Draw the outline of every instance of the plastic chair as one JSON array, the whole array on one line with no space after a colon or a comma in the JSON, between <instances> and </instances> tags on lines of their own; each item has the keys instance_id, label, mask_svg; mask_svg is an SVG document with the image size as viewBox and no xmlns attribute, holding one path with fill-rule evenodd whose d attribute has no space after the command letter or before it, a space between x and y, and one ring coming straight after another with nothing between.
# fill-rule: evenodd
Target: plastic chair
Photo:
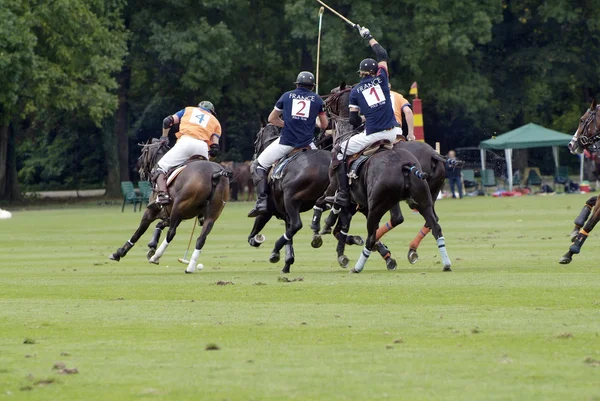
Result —
<instances>
[{"instance_id":1,"label":"plastic chair","mask_svg":"<svg viewBox=\"0 0 600 401\"><path fill-rule=\"evenodd\" d=\"M142 204L148 204L153 191L151 183L148 181L139 181L138 183L138 187L140 191L141 199ZM140 212L142 208L140 205Z\"/></svg>"},{"instance_id":2,"label":"plastic chair","mask_svg":"<svg viewBox=\"0 0 600 401\"><path fill-rule=\"evenodd\" d=\"M479 185L476 179L475 178L475 171L471 169L465 169L467 170L462 170L462 174L463 184L465 188L466 189L470 188L474 188L478 189Z\"/></svg>"},{"instance_id":3,"label":"plastic chair","mask_svg":"<svg viewBox=\"0 0 600 401\"><path fill-rule=\"evenodd\" d=\"M482 173L482 187L484 188L495 187L497 186L496 179L494 173L494 171L490 169L485 169L487 170L482 170L481 175Z\"/></svg>"},{"instance_id":4,"label":"plastic chair","mask_svg":"<svg viewBox=\"0 0 600 401\"><path fill-rule=\"evenodd\" d=\"M529 173L529 175L527 179L527 186L531 186L531 187L535 186L539 186L541 191L542 182L542 178L538 175L536 171L532 169Z\"/></svg>"},{"instance_id":5,"label":"plastic chair","mask_svg":"<svg viewBox=\"0 0 600 401\"><path fill-rule=\"evenodd\" d=\"M556 192L557 185L564 188L565 184L569 183L569 171L567 166L558 166L554 177L554 189Z\"/></svg>"},{"instance_id":6,"label":"plastic chair","mask_svg":"<svg viewBox=\"0 0 600 401\"><path fill-rule=\"evenodd\" d=\"M124 181L126 182L121 182L121 189L123 196L122 213L126 204L134 204L134 212L135 212L138 204L140 204L140 210L141 208L141 195L135 192L133 183L129 181Z\"/></svg>"}]
</instances>

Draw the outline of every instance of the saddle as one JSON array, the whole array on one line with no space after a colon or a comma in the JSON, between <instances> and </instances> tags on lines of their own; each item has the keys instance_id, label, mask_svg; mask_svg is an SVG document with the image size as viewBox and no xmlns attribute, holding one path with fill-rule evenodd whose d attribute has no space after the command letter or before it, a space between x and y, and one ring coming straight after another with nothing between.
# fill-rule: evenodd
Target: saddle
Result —
<instances>
[{"instance_id":1,"label":"saddle","mask_svg":"<svg viewBox=\"0 0 600 401\"><path fill-rule=\"evenodd\" d=\"M203 160L207 160L204 156L200 155L193 155L188 159L181 165L173 167L168 171L166 175L167 177L167 188L171 184L180 173L186 168L188 164L194 161Z\"/></svg>"},{"instance_id":2,"label":"saddle","mask_svg":"<svg viewBox=\"0 0 600 401\"><path fill-rule=\"evenodd\" d=\"M284 174L285 170L289 163L299 156L301 153L310 149L310 145L302 148L295 148L287 155L276 162L271 168L269 177L271 181L277 180L282 178Z\"/></svg>"},{"instance_id":3,"label":"saddle","mask_svg":"<svg viewBox=\"0 0 600 401\"><path fill-rule=\"evenodd\" d=\"M393 145L390 141L386 140L381 140L376 142L362 151L355 154L348 158L346 162L348 174L347 175L349 179L349 184L351 184L353 180L358 178L358 174L361 167L371 156L382 151L389 150L393 149Z\"/></svg>"}]
</instances>

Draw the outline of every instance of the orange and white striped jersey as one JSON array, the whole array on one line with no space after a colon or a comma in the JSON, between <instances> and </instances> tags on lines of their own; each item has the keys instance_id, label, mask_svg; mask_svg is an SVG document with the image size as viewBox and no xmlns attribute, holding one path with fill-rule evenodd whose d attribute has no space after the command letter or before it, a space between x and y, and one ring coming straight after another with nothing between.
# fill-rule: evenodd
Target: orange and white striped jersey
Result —
<instances>
[{"instance_id":1,"label":"orange and white striped jersey","mask_svg":"<svg viewBox=\"0 0 600 401\"><path fill-rule=\"evenodd\" d=\"M406 105L410 106L410 105L409 101L404 98L400 93L393 91L391 91L392 103L392 108L393 108L396 119L399 124L402 124L402 108Z\"/></svg>"},{"instance_id":2,"label":"orange and white striped jersey","mask_svg":"<svg viewBox=\"0 0 600 401\"><path fill-rule=\"evenodd\" d=\"M175 114L179 117L180 123L179 131L176 135L177 139L183 135L187 135L204 141L211 144L211 136L215 134L220 137L221 135L221 126L217 118L210 113L210 112L199 107L187 107Z\"/></svg>"}]
</instances>

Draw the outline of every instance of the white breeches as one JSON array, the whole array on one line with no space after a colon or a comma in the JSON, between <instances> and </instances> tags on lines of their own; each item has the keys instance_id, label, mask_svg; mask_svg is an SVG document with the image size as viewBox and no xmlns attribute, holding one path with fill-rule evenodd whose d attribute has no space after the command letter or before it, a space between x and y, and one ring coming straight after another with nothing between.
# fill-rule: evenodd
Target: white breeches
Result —
<instances>
[{"instance_id":1,"label":"white breeches","mask_svg":"<svg viewBox=\"0 0 600 401\"><path fill-rule=\"evenodd\" d=\"M180 165L190 158L191 156L198 155L204 156L208 161L208 145L203 141L184 134L178 140L174 146L160 159L158 163L159 169L166 173L171 168Z\"/></svg>"},{"instance_id":2,"label":"white breeches","mask_svg":"<svg viewBox=\"0 0 600 401\"><path fill-rule=\"evenodd\" d=\"M355 135L340 144L342 153L338 153L337 158L339 160L343 160L344 154L348 156L359 152L378 141L383 140L388 140L393 144L397 135L402 135L402 130L400 127L396 127L390 130L382 131L367 135L365 131Z\"/></svg>"},{"instance_id":3,"label":"white breeches","mask_svg":"<svg viewBox=\"0 0 600 401\"><path fill-rule=\"evenodd\" d=\"M294 148L293 146L285 145L280 145L280 137L272 143L258 156L257 160L260 165L266 169L270 168L275 162L284 157L291 152ZM313 142L310 145L311 149L317 149Z\"/></svg>"}]
</instances>

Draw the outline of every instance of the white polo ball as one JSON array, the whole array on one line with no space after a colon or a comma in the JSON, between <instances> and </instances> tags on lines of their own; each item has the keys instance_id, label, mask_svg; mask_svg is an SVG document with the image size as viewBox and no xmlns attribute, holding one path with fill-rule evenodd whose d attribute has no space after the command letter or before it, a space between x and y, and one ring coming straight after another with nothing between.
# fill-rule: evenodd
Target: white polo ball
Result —
<instances>
[{"instance_id":1,"label":"white polo ball","mask_svg":"<svg viewBox=\"0 0 600 401\"><path fill-rule=\"evenodd\" d=\"M197 263L196 269L198 270L202 270L204 267L205 266L201 263L199 263L198 265Z\"/></svg>"}]
</instances>

